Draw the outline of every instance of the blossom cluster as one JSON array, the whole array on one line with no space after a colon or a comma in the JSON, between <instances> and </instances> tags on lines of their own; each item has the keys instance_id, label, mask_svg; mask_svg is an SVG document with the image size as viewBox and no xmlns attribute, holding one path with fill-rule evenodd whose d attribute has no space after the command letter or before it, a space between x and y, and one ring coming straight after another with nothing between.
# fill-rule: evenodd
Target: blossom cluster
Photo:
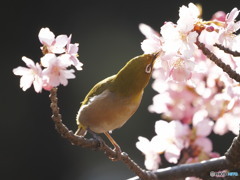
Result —
<instances>
[{"instance_id":1,"label":"blossom cluster","mask_svg":"<svg viewBox=\"0 0 240 180\"><path fill-rule=\"evenodd\" d=\"M240 52L240 36L235 33L240 27L240 21L235 21L240 11L235 7L228 15L221 11L215 13L210 21L201 20L201 12L197 6L191 3L189 5L180 7L179 12L179 18L176 24L172 22L165 22L158 33L149 26L145 24L140 24L139 29L145 35L146 39L141 43L141 47L144 53L151 53L160 52L154 67L153 75L154 81L152 85L153 89L159 93L153 97L153 104L149 106L149 112L161 114L161 119L155 123L155 129L156 135L150 140L144 137L139 137L139 141L136 144L137 148L145 154L145 166L150 170L157 169L161 162L161 158L160 154L164 154L165 159L171 163L190 163L204 160L219 156L218 153L213 152L213 145L211 141L208 137L211 133L222 135L230 131L235 134L239 134L240 112L240 87L238 83L232 79L204 55L195 42L204 43L207 48L237 72L240 72L240 59L231 55L225 53L214 45L220 44L231 50Z\"/></svg>"},{"instance_id":2,"label":"blossom cluster","mask_svg":"<svg viewBox=\"0 0 240 180\"><path fill-rule=\"evenodd\" d=\"M24 56L22 58L27 67L18 67L12 70L15 75L22 76L20 80L20 86L24 91L31 87L32 83L33 84L35 91L39 93L42 89L49 90L60 85L61 84L65 86L68 84L68 79L72 79L75 78L74 71L73 69L67 69L71 66L74 66L78 70L82 70L82 63L78 59L78 43L71 44L71 34L69 37L66 35L60 35L55 38L54 32L51 32L49 28L42 28L39 33L38 37L42 45L41 49L43 53L43 57L40 58L40 63L35 63L30 59Z\"/></svg>"}]
</instances>

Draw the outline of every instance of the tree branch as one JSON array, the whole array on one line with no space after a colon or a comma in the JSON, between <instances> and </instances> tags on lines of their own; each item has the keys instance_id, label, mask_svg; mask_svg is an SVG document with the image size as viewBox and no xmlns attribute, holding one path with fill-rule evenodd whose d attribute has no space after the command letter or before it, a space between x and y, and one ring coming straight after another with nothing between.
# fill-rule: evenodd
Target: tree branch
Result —
<instances>
[{"instance_id":1,"label":"tree branch","mask_svg":"<svg viewBox=\"0 0 240 180\"><path fill-rule=\"evenodd\" d=\"M178 180L183 179L186 177L197 177L201 178L205 180L209 180L216 179L216 177L211 177L210 174L211 171L218 172L218 171L229 170L239 169L240 167L240 136L238 135L239 136L235 137L232 144L225 154L226 155L218 158L215 158L197 163L188 164L184 164L173 167L170 167L153 171L159 180L161 179L164 180ZM138 180L142 179L138 177L134 177L130 179L128 180ZM230 177L226 177L223 179L233 179L233 177L228 176ZM238 178L239 180L239 177L235 177Z\"/></svg>"},{"instance_id":2,"label":"tree branch","mask_svg":"<svg viewBox=\"0 0 240 180\"><path fill-rule=\"evenodd\" d=\"M229 50L231 49L227 48L220 44L214 44L214 46L215 46L222 50L226 53L230 54L236 57L239 57L240 56L240 52Z\"/></svg>"},{"instance_id":3,"label":"tree branch","mask_svg":"<svg viewBox=\"0 0 240 180\"><path fill-rule=\"evenodd\" d=\"M165 168L163 169L159 169L155 171L154 172L158 178L160 180L160 179L165 180L176 180L183 179L186 177L198 177L203 178L205 179L210 178L210 172L215 170L216 171L227 169L228 165L225 157L224 156L222 157L213 159L197 163L189 164L184 164L172 167ZM140 180L140 178L136 177L132 178L128 180Z\"/></svg>"},{"instance_id":4,"label":"tree branch","mask_svg":"<svg viewBox=\"0 0 240 180\"><path fill-rule=\"evenodd\" d=\"M148 180L152 180L157 179L155 174L149 171L146 171L141 168L124 152L123 151L120 155L113 150L103 141L101 141L101 142L96 139L88 139L76 135L65 126L62 122L61 114L59 112L58 102L57 93L57 88L53 88L50 92L50 96L51 104L50 106L52 110L52 120L53 120L55 124L55 128L60 135L64 138L68 140L71 144L82 147L91 149L92 150L96 150L103 151L109 159L112 159L121 161L125 163L128 167L131 170L138 176L142 179Z\"/></svg>"},{"instance_id":5,"label":"tree branch","mask_svg":"<svg viewBox=\"0 0 240 180\"><path fill-rule=\"evenodd\" d=\"M205 55L211 60L225 72L230 76L228 77L230 77L240 83L240 75L233 70L232 69L229 65L226 64L209 50L210 49L206 48L204 44L198 41L197 40L196 44L199 48L200 49L201 49L204 55Z\"/></svg>"}]
</instances>

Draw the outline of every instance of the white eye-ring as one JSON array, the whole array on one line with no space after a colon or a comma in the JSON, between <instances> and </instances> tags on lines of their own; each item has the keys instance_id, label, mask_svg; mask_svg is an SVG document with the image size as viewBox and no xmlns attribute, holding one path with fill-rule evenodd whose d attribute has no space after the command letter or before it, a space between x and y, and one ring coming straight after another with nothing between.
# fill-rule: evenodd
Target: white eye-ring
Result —
<instances>
[{"instance_id":1,"label":"white eye-ring","mask_svg":"<svg viewBox=\"0 0 240 180\"><path fill-rule=\"evenodd\" d=\"M152 64L148 64L145 69L146 74L147 73L151 73L152 68L151 65Z\"/></svg>"}]
</instances>

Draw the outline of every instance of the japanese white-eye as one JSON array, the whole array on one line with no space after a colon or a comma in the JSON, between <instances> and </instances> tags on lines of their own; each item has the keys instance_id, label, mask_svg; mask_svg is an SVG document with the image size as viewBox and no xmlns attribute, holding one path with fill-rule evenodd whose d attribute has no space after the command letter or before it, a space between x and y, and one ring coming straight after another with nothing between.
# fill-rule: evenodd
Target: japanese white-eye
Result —
<instances>
[{"instance_id":1,"label":"japanese white-eye","mask_svg":"<svg viewBox=\"0 0 240 180\"><path fill-rule=\"evenodd\" d=\"M153 54L144 54L136 57L132 59L115 75L109 77L101 81L94 86L86 96L78 112L76 120L78 125L78 129L75 135L85 136L87 130L97 133L104 133L109 139L115 147L117 146L116 142L112 139L108 132L120 127L135 113L138 108L141 101L144 89L147 85L150 79L152 73L152 69L156 58L157 57L157 53Z\"/></svg>"}]
</instances>

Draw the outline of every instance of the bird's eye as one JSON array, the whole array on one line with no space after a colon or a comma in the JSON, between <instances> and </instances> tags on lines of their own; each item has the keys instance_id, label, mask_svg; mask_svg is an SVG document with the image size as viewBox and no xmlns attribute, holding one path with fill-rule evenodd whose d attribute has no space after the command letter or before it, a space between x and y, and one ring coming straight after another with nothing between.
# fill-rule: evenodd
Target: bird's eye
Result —
<instances>
[{"instance_id":1,"label":"bird's eye","mask_svg":"<svg viewBox=\"0 0 240 180\"><path fill-rule=\"evenodd\" d=\"M147 73L151 73L151 69L152 70L151 64L148 64L146 67L145 72Z\"/></svg>"}]
</instances>

